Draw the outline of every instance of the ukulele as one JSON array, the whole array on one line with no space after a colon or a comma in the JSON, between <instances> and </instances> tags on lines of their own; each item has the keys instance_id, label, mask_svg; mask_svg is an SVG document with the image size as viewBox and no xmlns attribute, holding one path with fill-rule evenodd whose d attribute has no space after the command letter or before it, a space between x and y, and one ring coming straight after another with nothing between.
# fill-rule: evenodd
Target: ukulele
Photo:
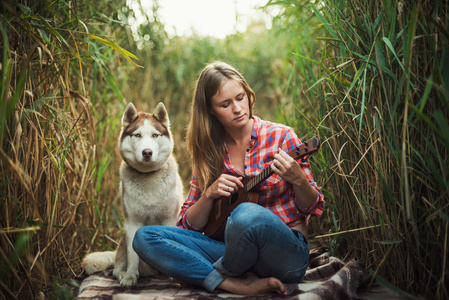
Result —
<instances>
[{"instance_id":1,"label":"ukulele","mask_svg":"<svg viewBox=\"0 0 449 300\"><path fill-rule=\"evenodd\" d=\"M208 222L203 230L205 235L214 239L222 241L224 240L224 232L228 217L235 208L241 203L246 202L258 203L259 194L256 187L274 173L270 166L269 166L256 176L251 178L247 177L242 177L243 188L242 188L235 192L229 197L222 197L215 199L209 216ZM320 146L320 141L316 136L308 141L296 147L288 153L293 159L297 160L317 151Z\"/></svg>"}]
</instances>

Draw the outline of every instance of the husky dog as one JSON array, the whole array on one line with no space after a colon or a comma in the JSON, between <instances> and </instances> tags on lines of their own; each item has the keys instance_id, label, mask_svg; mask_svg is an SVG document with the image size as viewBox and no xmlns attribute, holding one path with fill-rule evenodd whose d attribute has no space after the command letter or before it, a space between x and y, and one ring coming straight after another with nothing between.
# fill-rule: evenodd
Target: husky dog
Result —
<instances>
[{"instance_id":1,"label":"husky dog","mask_svg":"<svg viewBox=\"0 0 449 300\"><path fill-rule=\"evenodd\" d=\"M116 252L99 252L90 254L84 259L82 264L87 275L109 268L115 265L113 273L122 286L130 286L136 284L139 274L143 276L150 276L158 273L141 260L132 248L132 243L136 230L145 225L160 225L175 226L183 198L182 184L175 159L172 154L173 144L168 115L163 103L159 103L152 114L148 113L138 112L133 104L129 103L124 112L122 119L122 127L119 139L119 149L123 160L120 170L120 191L125 218L124 225L125 234L120 243Z\"/></svg>"}]
</instances>

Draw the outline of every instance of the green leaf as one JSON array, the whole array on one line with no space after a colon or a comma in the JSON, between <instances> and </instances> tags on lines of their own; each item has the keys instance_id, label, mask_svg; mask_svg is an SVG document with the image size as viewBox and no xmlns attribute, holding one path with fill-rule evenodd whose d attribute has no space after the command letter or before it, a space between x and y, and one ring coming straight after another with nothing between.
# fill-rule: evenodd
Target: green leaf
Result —
<instances>
[{"instance_id":1,"label":"green leaf","mask_svg":"<svg viewBox=\"0 0 449 300\"><path fill-rule=\"evenodd\" d=\"M358 57L367 62L371 65L377 68L377 64L376 64L375 60L369 58L356 52L354 52L350 50L351 53ZM397 83L398 83L398 80L394 73L390 70L388 69L386 65L385 66L381 65L382 71L386 73Z\"/></svg>"},{"instance_id":2,"label":"green leaf","mask_svg":"<svg viewBox=\"0 0 449 300\"><path fill-rule=\"evenodd\" d=\"M408 73L405 69L404 65L402 64L397 55L396 51L395 51L393 46L389 39L385 37L382 38L382 39L393 54L399 65L403 71L408 81L408 82L412 88L415 88L415 85L411 82L409 78Z\"/></svg>"},{"instance_id":3,"label":"green leaf","mask_svg":"<svg viewBox=\"0 0 449 300\"><path fill-rule=\"evenodd\" d=\"M136 67L143 68L143 66L141 66L135 63L132 59L137 59L137 56L136 56L125 49L121 47L109 38L104 39L94 35L90 34L88 34L88 36L108 46L117 51L130 62Z\"/></svg>"},{"instance_id":4,"label":"green leaf","mask_svg":"<svg viewBox=\"0 0 449 300\"><path fill-rule=\"evenodd\" d=\"M358 138L359 136L359 142L360 144L361 133L363 120L363 116L365 108L365 96L367 92L366 85L366 77L367 69L365 66L364 71L364 73L362 87L362 101L360 114L359 131Z\"/></svg>"},{"instance_id":5,"label":"green leaf","mask_svg":"<svg viewBox=\"0 0 449 300\"><path fill-rule=\"evenodd\" d=\"M426 87L422 97L421 96L420 103L420 108L419 108L421 112L422 112L424 108L427 101L429 95L432 89L433 85L433 76L431 76L427 81Z\"/></svg>"},{"instance_id":6,"label":"green leaf","mask_svg":"<svg viewBox=\"0 0 449 300\"><path fill-rule=\"evenodd\" d=\"M93 200L93 202L95 209L96 214L100 221L100 224L104 223L103 222L100 211L98 207L97 202L96 200Z\"/></svg>"},{"instance_id":7,"label":"green leaf","mask_svg":"<svg viewBox=\"0 0 449 300\"><path fill-rule=\"evenodd\" d=\"M114 249L105 243L101 242L102 241L97 241L97 243L98 243L104 247L105 248L111 251L112 251L116 250Z\"/></svg>"},{"instance_id":8,"label":"green leaf","mask_svg":"<svg viewBox=\"0 0 449 300\"><path fill-rule=\"evenodd\" d=\"M436 134L440 136L440 137L446 144L448 148L449 146L449 142L447 141L447 137L443 135L443 134L431 120L419 109L415 106L413 104L409 103L409 107L426 123L434 130ZM446 134L448 129L446 124L444 127ZM443 124L438 124L441 125L439 126L444 125L444 116L443 115L443 120L442 122ZM438 116L437 123L439 118L440 119L441 119L439 114L436 116Z\"/></svg>"},{"instance_id":9,"label":"green leaf","mask_svg":"<svg viewBox=\"0 0 449 300\"><path fill-rule=\"evenodd\" d=\"M332 72L321 62L304 56L297 53L293 53L294 55L307 60L313 62L317 64L325 70L327 74L331 74Z\"/></svg>"},{"instance_id":10,"label":"green leaf","mask_svg":"<svg viewBox=\"0 0 449 300\"><path fill-rule=\"evenodd\" d=\"M342 40L340 39L328 37L316 37L317 40L331 41L342 42Z\"/></svg>"},{"instance_id":11,"label":"green leaf","mask_svg":"<svg viewBox=\"0 0 449 300\"><path fill-rule=\"evenodd\" d=\"M406 296L408 299L408 295L405 293L400 289L389 282L389 281L382 277L378 275L376 276L376 280L383 284L384 285L389 289L403 296Z\"/></svg>"},{"instance_id":12,"label":"green leaf","mask_svg":"<svg viewBox=\"0 0 449 300\"><path fill-rule=\"evenodd\" d=\"M317 17L317 18L323 23L319 26L324 25L325 27L328 31L333 37L334 39L338 39L338 37L336 33L326 20L324 18L320 11L317 8L313 3L311 3L312 9Z\"/></svg>"}]
</instances>

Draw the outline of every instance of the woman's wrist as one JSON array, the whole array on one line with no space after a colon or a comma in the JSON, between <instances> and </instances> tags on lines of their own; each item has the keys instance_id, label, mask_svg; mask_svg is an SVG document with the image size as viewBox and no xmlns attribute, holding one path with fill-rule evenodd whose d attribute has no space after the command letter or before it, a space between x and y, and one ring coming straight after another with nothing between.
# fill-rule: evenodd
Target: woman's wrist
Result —
<instances>
[{"instance_id":1,"label":"woman's wrist","mask_svg":"<svg viewBox=\"0 0 449 300\"><path fill-rule=\"evenodd\" d=\"M303 184L294 186L294 188L296 199L296 203L299 208L303 209L307 209L313 206L315 203L318 197L318 192L312 187L308 181L307 180L307 184L301 183Z\"/></svg>"}]
</instances>

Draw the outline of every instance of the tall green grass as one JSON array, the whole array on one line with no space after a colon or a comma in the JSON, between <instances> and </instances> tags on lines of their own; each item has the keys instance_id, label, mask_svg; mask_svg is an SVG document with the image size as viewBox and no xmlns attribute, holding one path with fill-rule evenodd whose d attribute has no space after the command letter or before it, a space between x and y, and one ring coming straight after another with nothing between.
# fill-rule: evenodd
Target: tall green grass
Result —
<instances>
[{"instance_id":1,"label":"tall green grass","mask_svg":"<svg viewBox=\"0 0 449 300\"><path fill-rule=\"evenodd\" d=\"M449 138L448 107L449 103L448 42L448 3L444 1L398 1L394 0L352 1L327 0L308 4L304 8L314 13L310 21L315 27L313 45L303 47L300 39L295 39L295 63L298 83L292 86L307 91L295 98L296 115L304 115L305 110L313 112L312 123L303 117L299 127L318 134L323 141L321 156L314 161L326 192L327 206L325 217L320 223L321 228L330 227L330 234L319 239L330 244L336 255L357 258L365 264L369 275L388 285L397 287L412 294L433 299L445 299L449 296L447 286L449 270L448 258L449 190ZM299 21L304 13L303 6L291 4L297 11L293 16Z\"/></svg>"}]
</instances>

